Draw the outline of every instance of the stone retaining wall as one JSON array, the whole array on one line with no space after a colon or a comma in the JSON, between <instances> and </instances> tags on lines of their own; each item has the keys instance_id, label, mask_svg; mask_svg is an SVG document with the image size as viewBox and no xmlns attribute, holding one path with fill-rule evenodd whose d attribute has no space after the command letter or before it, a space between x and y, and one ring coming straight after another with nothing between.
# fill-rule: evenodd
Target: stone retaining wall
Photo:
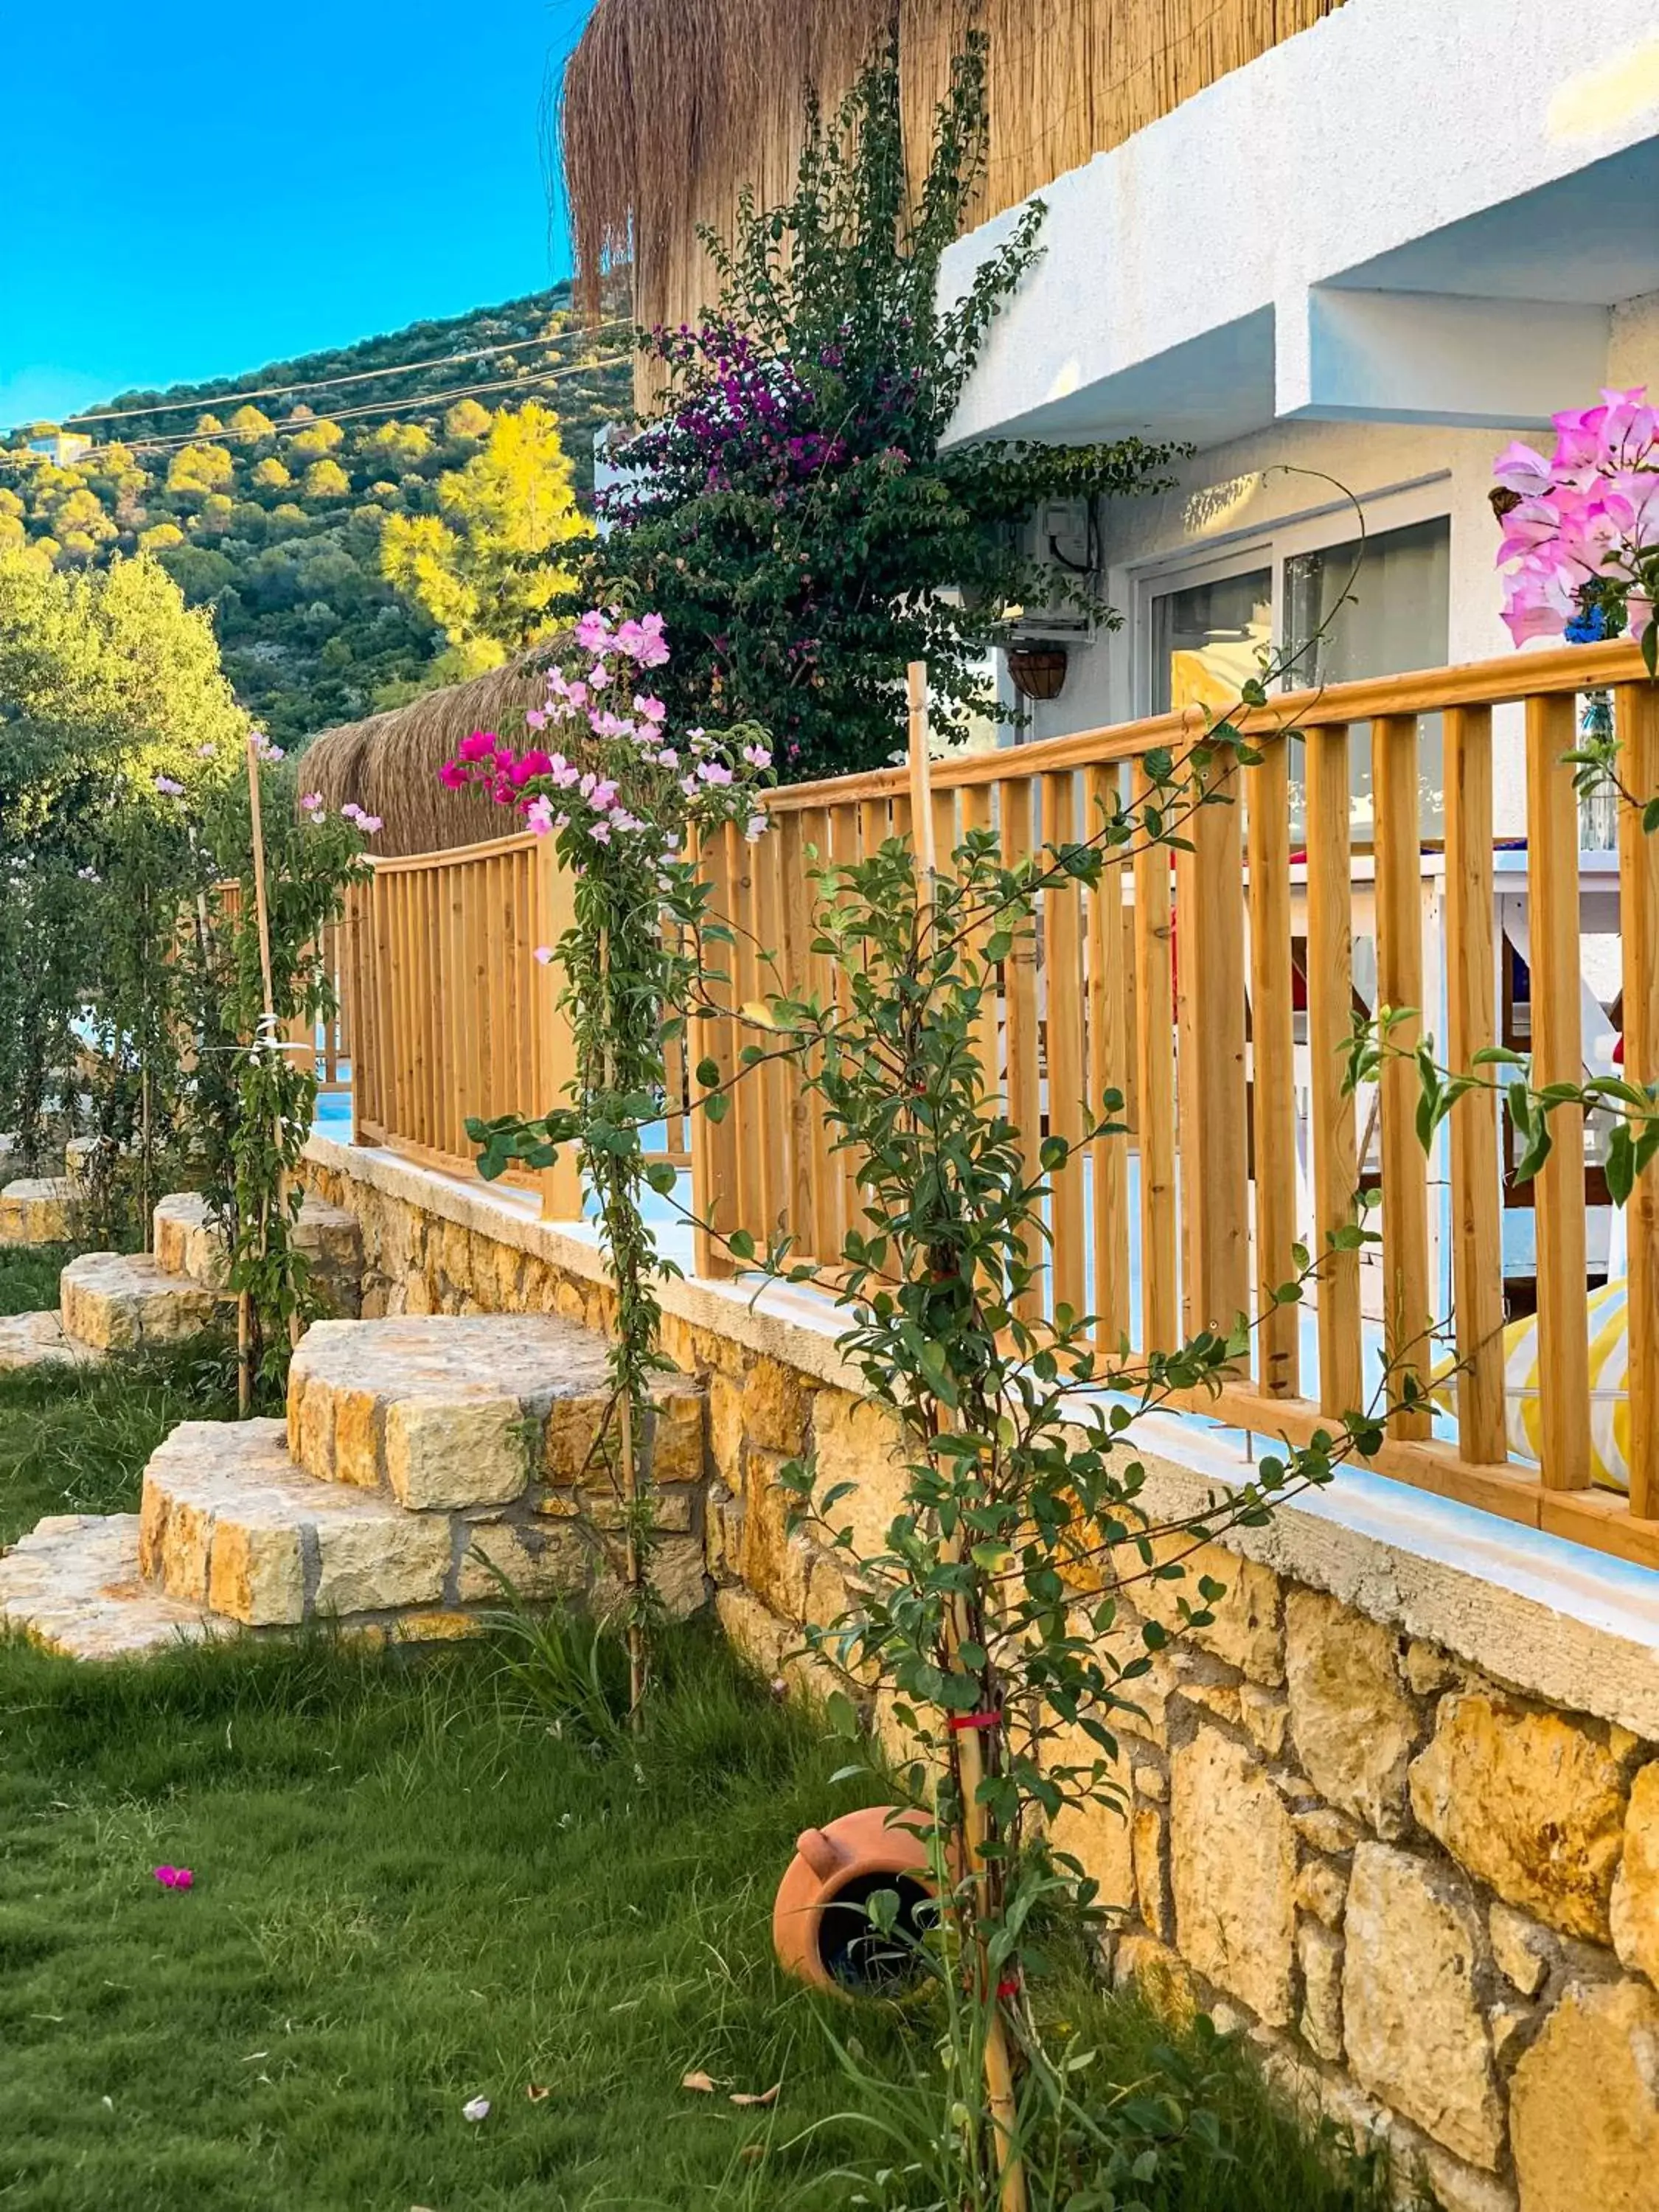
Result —
<instances>
[{"instance_id":1,"label":"stone retaining wall","mask_svg":"<svg viewBox=\"0 0 1659 2212\"><path fill-rule=\"evenodd\" d=\"M1360 2130L1385 2134L1455 2212L1653 2212L1659 2185L1659 1657L1599 1623L1594 1604L1569 1618L1457 1566L1423 1561L1298 1507L1284 1507L1267 1532L1246 1532L1190 1564L1227 1585L1212 1625L1164 1651L1122 1734L1127 1813L1067 1814L1056 1838L1091 1866L1115 1911L1112 1970L1245 2029L1286 2088ZM802 1676L799 1623L838 1612L846 1591L836 1557L787 1528L777 1467L810 1449L825 1480L860 1483L841 1508L860 1545L878 1542L898 1488L882 1416L859 1401L830 1340L714 1285L667 1285L667 1350L708 1387L711 1482L707 1550L720 1620L769 1674ZM366 1312L551 1310L605 1329L611 1307L592 1247L499 1200L376 1156L319 1144L307 1180L363 1224ZM1192 1470L1146 1455L1154 1510L1193 1511L1208 1492ZM1141 1584L1139 1602L1172 1624L1176 1584ZM1598 1567L1565 1547L1581 1587Z\"/></svg>"}]
</instances>

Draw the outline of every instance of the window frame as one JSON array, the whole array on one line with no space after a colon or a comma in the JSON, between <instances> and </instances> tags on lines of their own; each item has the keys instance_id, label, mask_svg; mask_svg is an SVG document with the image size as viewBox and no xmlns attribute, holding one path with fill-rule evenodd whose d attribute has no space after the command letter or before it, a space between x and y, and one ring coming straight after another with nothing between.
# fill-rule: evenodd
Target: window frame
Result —
<instances>
[{"instance_id":1,"label":"window frame","mask_svg":"<svg viewBox=\"0 0 1659 2212\"><path fill-rule=\"evenodd\" d=\"M1455 520L1449 472L1442 471L1419 482L1359 498L1358 506L1346 499L1273 520L1222 542L1188 546L1138 564L1131 572L1131 681L1133 714L1138 719L1153 714L1153 603L1170 592L1267 568L1271 573L1272 643L1275 655L1283 650L1286 604L1285 570L1287 562L1307 553L1327 551L1364 534L1368 541L1400 529L1443 520L1453 538L1451 575L1455 577ZM1449 581L1447 617L1449 628L1451 586Z\"/></svg>"}]
</instances>

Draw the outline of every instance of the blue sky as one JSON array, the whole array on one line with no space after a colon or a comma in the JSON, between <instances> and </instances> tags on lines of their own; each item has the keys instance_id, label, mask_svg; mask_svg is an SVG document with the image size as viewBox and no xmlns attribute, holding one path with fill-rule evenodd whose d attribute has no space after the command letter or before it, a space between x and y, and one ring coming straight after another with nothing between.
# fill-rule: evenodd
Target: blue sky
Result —
<instances>
[{"instance_id":1,"label":"blue sky","mask_svg":"<svg viewBox=\"0 0 1659 2212\"><path fill-rule=\"evenodd\" d=\"M562 223L550 224L539 130L544 82L578 34L592 0L295 0L283 9L210 6L203 0L83 0L75 8L14 0L5 12L9 94L0 142L0 428L34 414L54 415L123 389L222 374L537 289L568 272Z\"/></svg>"}]
</instances>

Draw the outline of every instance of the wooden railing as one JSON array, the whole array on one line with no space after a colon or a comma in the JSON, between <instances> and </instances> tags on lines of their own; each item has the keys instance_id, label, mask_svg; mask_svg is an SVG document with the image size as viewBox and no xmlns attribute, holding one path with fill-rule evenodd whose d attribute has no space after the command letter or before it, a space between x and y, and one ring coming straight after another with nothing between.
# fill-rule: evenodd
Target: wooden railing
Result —
<instances>
[{"instance_id":1,"label":"wooden railing","mask_svg":"<svg viewBox=\"0 0 1659 2212\"><path fill-rule=\"evenodd\" d=\"M343 914L341 920L325 927L322 941L322 961L334 990L335 1009L329 1019L313 1025L299 1019L287 1024L287 1037L296 1056L308 1055L320 1092L342 1093L349 1090L351 1054L347 1012L349 982L346 946L350 927L349 917ZM238 878L223 878L212 886L212 905L228 925L237 923L242 912L241 884Z\"/></svg>"},{"instance_id":2,"label":"wooden railing","mask_svg":"<svg viewBox=\"0 0 1659 2212\"><path fill-rule=\"evenodd\" d=\"M1153 847L1108 870L1095 893L1072 884L1043 892L1038 931L1002 967L999 1008L982 1034L981 1059L1032 1159L1045 1131L1073 1137L1109 1087L1130 1097L1133 1132L1054 1176L1042 1304L1098 1314L1101 1345L1173 1349L1190 1332L1252 1317L1250 1356L1206 1412L1256 1433L1297 1441L1375 1400L1387 1359L1390 1410L1376 1470L1577 1540L1659 1566L1659 1165L1643 1176L1627 1208L1631 1497L1592 1488L1583 1127L1577 1107L1556 1114L1554 1149L1535 1186L1542 1463L1512 1462L1505 1443L1500 1112L1489 1092L1462 1098L1432 1159L1416 1138L1417 1076L1403 1057L1386 1060L1372 1099L1344 1090L1357 939L1375 941L1375 1006L1417 1010L1391 1037L1408 1048L1425 1028L1455 1068L1496 1041L1492 805L1492 710L1513 708L1525 724L1533 1079L1576 1082L1583 1068L1577 803L1571 768L1579 693L1612 687L1626 790L1659 793L1659 695L1626 644L1554 651L1284 696L1236 719L1263 762L1215 768L1229 800L1194 812L1188 853ZM782 789L769 799L776 830L752 846L730 833L709 856L717 905L738 925L734 1004L781 988L834 990L812 940L809 850L844 863L912 829L911 781L903 769ZM812 1093L779 1066L739 1084L725 1121L693 1118L695 1203L719 1231L791 1232L802 1252L834 1262L861 1203ZM930 780L933 848L945 856L969 829L994 830L1009 860L1097 827L1102 805L1144 788L1146 753L1192 743L1202 720L1189 713L936 763ZM1641 1084L1659 1079L1659 845L1627 807L1620 866L1626 1074ZM1425 901L1418 718L1443 716L1444 849ZM1427 1402L1400 1403L1405 1375L1427 1385L1444 1336L1455 1346L1455 1442L1435 1438ZM1317 1258L1309 1359L1296 1310L1267 1294L1294 1276L1298 1241ZM1380 1247L1337 1250L1329 1240L1352 1222L1362 1173L1380 1188ZM1352 771L1369 746L1374 819L1370 862L1354 865ZM696 1052L729 1073L744 1041L732 1020L705 1021ZM717 1236L698 1238L699 1273L730 1272ZM1292 766L1308 827L1292 848Z\"/></svg>"},{"instance_id":3,"label":"wooden railing","mask_svg":"<svg viewBox=\"0 0 1659 2212\"><path fill-rule=\"evenodd\" d=\"M526 833L483 844L374 862L368 880L352 887L344 922L352 1059L354 1133L359 1142L385 1145L444 1171L472 1174L477 1150L465 1133L467 1118L544 1111L562 1097L573 1071L568 1030L558 1012L556 973L534 960L535 948L555 943L569 919L569 884L555 866L551 841ZM552 1169L509 1178L539 1188L544 1218L579 1219L580 1191L574 1160L568 1152Z\"/></svg>"}]
</instances>

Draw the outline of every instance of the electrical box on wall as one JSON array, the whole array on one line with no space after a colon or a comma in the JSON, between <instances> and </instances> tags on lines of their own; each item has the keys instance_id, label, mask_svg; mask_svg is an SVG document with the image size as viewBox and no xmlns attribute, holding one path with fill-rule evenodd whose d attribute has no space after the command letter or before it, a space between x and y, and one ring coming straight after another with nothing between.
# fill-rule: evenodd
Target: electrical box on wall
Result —
<instances>
[{"instance_id":1,"label":"electrical box on wall","mask_svg":"<svg viewBox=\"0 0 1659 2212\"><path fill-rule=\"evenodd\" d=\"M1035 513L1027 526L1026 550L1032 558L1051 563L1063 574L1075 577L1080 589L1087 590L1099 567L1099 550L1092 502L1085 499L1046 501ZM1011 624L1011 641L1016 647L1049 641L1079 647L1090 643L1096 626L1091 616L1078 607L1056 600L1045 605L1027 605Z\"/></svg>"}]
</instances>

